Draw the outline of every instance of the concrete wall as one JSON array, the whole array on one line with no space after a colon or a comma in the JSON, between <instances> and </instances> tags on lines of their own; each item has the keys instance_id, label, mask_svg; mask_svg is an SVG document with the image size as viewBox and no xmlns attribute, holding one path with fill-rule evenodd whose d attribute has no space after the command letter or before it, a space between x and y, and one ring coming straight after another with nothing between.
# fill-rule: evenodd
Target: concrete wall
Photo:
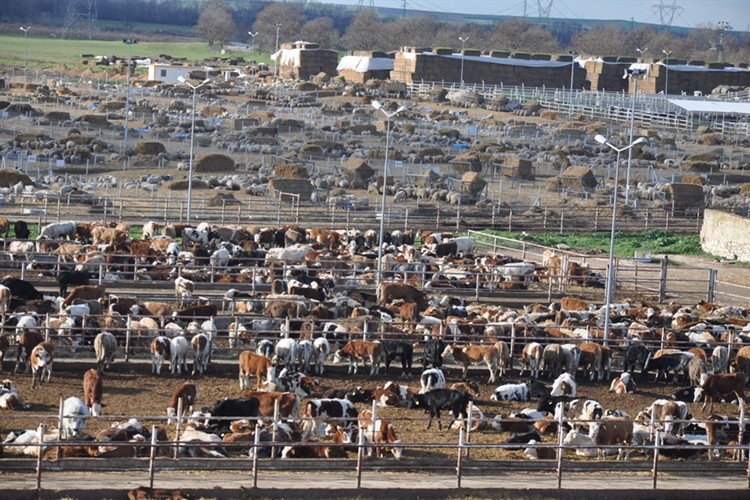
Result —
<instances>
[{"instance_id":1,"label":"concrete wall","mask_svg":"<svg viewBox=\"0 0 750 500\"><path fill-rule=\"evenodd\" d=\"M742 261L750 262L750 219L716 210L706 209L704 213L704 219L700 234L702 249L709 253L729 259L738 259Z\"/></svg>"}]
</instances>

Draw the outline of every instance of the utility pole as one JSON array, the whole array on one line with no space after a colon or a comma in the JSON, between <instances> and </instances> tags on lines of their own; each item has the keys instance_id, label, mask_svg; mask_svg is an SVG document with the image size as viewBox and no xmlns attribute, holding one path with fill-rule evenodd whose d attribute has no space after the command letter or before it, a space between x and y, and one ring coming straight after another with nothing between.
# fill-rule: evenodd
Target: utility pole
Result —
<instances>
[{"instance_id":1,"label":"utility pole","mask_svg":"<svg viewBox=\"0 0 750 500\"><path fill-rule=\"evenodd\" d=\"M128 48L127 72L126 81L126 91L125 114L125 128L124 133L123 154L126 154L128 145L129 129L129 103L131 67L132 45L138 43L138 39L125 38L127 39L123 39L123 43L127 44Z\"/></svg>"},{"instance_id":2,"label":"utility pole","mask_svg":"<svg viewBox=\"0 0 750 500\"><path fill-rule=\"evenodd\" d=\"M25 52L24 50L25 55L24 64L24 83L27 83L27 75L28 57L27 31L30 30L31 26L29 26L25 28L24 27L20 27L20 28L24 33L24 44Z\"/></svg>"},{"instance_id":3,"label":"utility pole","mask_svg":"<svg viewBox=\"0 0 750 500\"><path fill-rule=\"evenodd\" d=\"M275 24L276 28L276 48L275 52L276 56L275 63L275 77L278 78L279 70L279 31L282 24L281 23L277 23Z\"/></svg>"}]
</instances>

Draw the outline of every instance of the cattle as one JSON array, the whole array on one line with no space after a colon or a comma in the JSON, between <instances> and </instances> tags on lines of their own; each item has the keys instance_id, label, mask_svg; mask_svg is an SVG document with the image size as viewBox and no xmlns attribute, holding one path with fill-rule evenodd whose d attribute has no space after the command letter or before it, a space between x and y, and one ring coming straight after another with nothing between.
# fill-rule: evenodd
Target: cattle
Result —
<instances>
[{"instance_id":1,"label":"cattle","mask_svg":"<svg viewBox=\"0 0 750 500\"><path fill-rule=\"evenodd\" d=\"M495 389L490 397L491 401L520 401L525 402L530 400L530 393L527 384L523 383L517 384L505 384L500 386Z\"/></svg>"},{"instance_id":2,"label":"cattle","mask_svg":"<svg viewBox=\"0 0 750 500\"><path fill-rule=\"evenodd\" d=\"M536 446L541 443L533 439L527 442L531 446L524 449L524 455L528 458L532 460L548 460L555 459L557 455L556 448L548 447Z\"/></svg>"},{"instance_id":3,"label":"cattle","mask_svg":"<svg viewBox=\"0 0 750 500\"><path fill-rule=\"evenodd\" d=\"M89 410L85 403L80 399L75 397L70 397L64 400L62 414L63 414L62 425L62 431L66 437L77 437L82 436L86 423L86 417L90 416Z\"/></svg>"},{"instance_id":4,"label":"cattle","mask_svg":"<svg viewBox=\"0 0 750 500\"><path fill-rule=\"evenodd\" d=\"M264 382L263 389L269 391L293 392L301 397L308 397L314 393L319 393L321 390L319 380L298 372L290 372L285 368L277 375L275 374L276 368L271 366L267 373L267 380Z\"/></svg>"},{"instance_id":5,"label":"cattle","mask_svg":"<svg viewBox=\"0 0 750 500\"><path fill-rule=\"evenodd\" d=\"M630 445L633 437L633 421L627 418L611 417L603 417L598 421L590 424L589 436L593 439L597 446ZM630 449L618 448L617 460L621 459L628 460L630 452ZM598 457L601 459L605 458L607 449L598 448Z\"/></svg>"},{"instance_id":6,"label":"cattle","mask_svg":"<svg viewBox=\"0 0 750 500\"><path fill-rule=\"evenodd\" d=\"M190 299L192 297L195 287L194 282L179 275L174 282L175 293L179 301L181 307L183 306L186 299Z\"/></svg>"},{"instance_id":7,"label":"cattle","mask_svg":"<svg viewBox=\"0 0 750 500\"><path fill-rule=\"evenodd\" d=\"M48 384L50 381L54 356L54 345L49 342L41 342L32 349L30 359L32 375L32 388L36 386L37 379L40 385L43 382L45 374Z\"/></svg>"},{"instance_id":8,"label":"cattle","mask_svg":"<svg viewBox=\"0 0 750 500\"><path fill-rule=\"evenodd\" d=\"M710 400L711 406L709 411L713 413L713 404L718 397L735 395L738 400L744 401L744 391L745 379L743 374L737 373L731 374L710 374L695 392L695 402L702 395L705 399L702 410Z\"/></svg>"},{"instance_id":9,"label":"cattle","mask_svg":"<svg viewBox=\"0 0 750 500\"><path fill-rule=\"evenodd\" d=\"M686 402L662 399L658 399L642 412L642 417L647 421L653 419L658 425L662 425L665 432L671 434L682 435L687 424L688 412L688 408Z\"/></svg>"},{"instance_id":10,"label":"cattle","mask_svg":"<svg viewBox=\"0 0 750 500\"><path fill-rule=\"evenodd\" d=\"M723 346L718 346L713 349L710 360L711 359L712 373L719 374L726 373L728 368L729 354L727 347Z\"/></svg>"},{"instance_id":11,"label":"cattle","mask_svg":"<svg viewBox=\"0 0 750 500\"><path fill-rule=\"evenodd\" d=\"M277 343L275 349L275 353L272 360L275 365L282 365L292 370L296 370L297 356L297 349L298 345L297 340L290 338L282 338Z\"/></svg>"},{"instance_id":12,"label":"cattle","mask_svg":"<svg viewBox=\"0 0 750 500\"><path fill-rule=\"evenodd\" d=\"M77 300L83 300L83 301L103 299L106 294L106 290L104 286L100 285L80 285L73 288L73 289L66 297L62 304L63 308L72 304Z\"/></svg>"},{"instance_id":13,"label":"cattle","mask_svg":"<svg viewBox=\"0 0 750 500\"><path fill-rule=\"evenodd\" d=\"M456 363L462 366L462 374L463 378L467 378L468 369L469 365L476 364L483 362L485 363L490 373L488 383L494 383L496 378L496 373L498 369L499 359L499 354L494 345L470 345L462 347L461 346L447 346L442 354L443 358L447 356L452 356Z\"/></svg>"},{"instance_id":14,"label":"cattle","mask_svg":"<svg viewBox=\"0 0 750 500\"><path fill-rule=\"evenodd\" d=\"M165 359L171 359L170 354L170 349L171 343L170 339L164 336L158 336L151 340L150 349L152 360L152 373L155 374L160 375L162 365Z\"/></svg>"},{"instance_id":15,"label":"cattle","mask_svg":"<svg viewBox=\"0 0 750 500\"><path fill-rule=\"evenodd\" d=\"M8 312L10 305L12 294L11 290L7 287L3 285L0 285L0 318L2 318L6 312Z\"/></svg>"},{"instance_id":16,"label":"cattle","mask_svg":"<svg viewBox=\"0 0 750 500\"><path fill-rule=\"evenodd\" d=\"M616 394L631 394L635 393L636 389L636 385L634 380L632 376L629 372L623 372L620 376L613 379L610 385L609 392L612 392Z\"/></svg>"},{"instance_id":17,"label":"cattle","mask_svg":"<svg viewBox=\"0 0 750 500\"><path fill-rule=\"evenodd\" d=\"M36 300L41 300L44 298L42 293L37 290L31 283L22 279L10 277L5 277L0 282L4 286L10 289L12 297L18 298L25 301Z\"/></svg>"},{"instance_id":18,"label":"cattle","mask_svg":"<svg viewBox=\"0 0 750 500\"><path fill-rule=\"evenodd\" d=\"M114 335L108 332L100 332L95 338L94 343L94 347L96 355L98 369L102 372L110 369L110 365L114 360L115 353L117 348L117 341Z\"/></svg>"},{"instance_id":19,"label":"cattle","mask_svg":"<svg viewBox=\"0 0 750 500\"><path fill-rule=\"evenodd\" d=\"M102 386L102 376L99 370L93 368L84 373L83 384L84 404L89 408L91 416L101 416Z\"/></svg>"},{"instance_id":20,"label":"cattle","mask_svg":"<svg viewBox=\"0 0 750 500\"><path fill-rule=\"evenodd\" d=\"M707 371L706 364L703 359L696 356L688 362L688 376L689 380L692 385L700 385L703 380L707 375Z\"/></svg>"},{"instance_id":21,"label":"cattle","mask_svg":"<svg viewBox=\"0 0 750 500\"><path fill-rule=\"evenodd\" d=\"M449 389L434 389L425 393L415 395L409 402L407 406L410 409L421 408L430 414L430 419L427 426L427 430L431 427L432 421L437 417L439 430L442 430L442 424L440 418L440 411L443 409L449 409L455 419L451 423L460 417L465 419L468 418L467 406L472 400L471 394L461 391L456 391Z\"/></svg>"},{"instance_id":22,"label":"cattle","mask_svg":"<svg viewBox=\"0 0 750 500\"><path fill-rule=\"evenodd\" d=\"M742 443L746 448L750 437L750 424L743 423L741 429L739 421L732 421L727 416L712 414L707 419L705 423L706 435L706 442L710 447L720 444L728 444L732 443L736 445L739 441L742 434ZM711 460L717 451L709 450L708 456ZM733 453L736 454L737 450Z\"/></svg>"},{"instance_id":23,"label":"cattle","mask_svg":"<svg viewBox=\"0 0 750 500\"><path fill-rule=\"evenodd\" d=\"M358 364L361 360L366 366L369 360L370 366L370 377L378 374L381 360L383 356L382 345L380 341L350 341L342 348L335 352L334 357L334 363L340 363L343 359L347 359L349 368L348 373L353 374L357 374Z\"/></svg>"},{"instance_id":24,"label":"cattle","mask_svg":"<svg viewBox=\"0 0 750 500\"><path fill-rule=\"evenodd\" d=\"M15 386L11 380L6 379L1 382L0 389L0 409L9 410L25 410L31 407L25 404L23 400L16 390Z\"/></svg>"},{"instance_id":25,"label":"cattle","mask_svg":"<svg viewBox=\"0 0 750 500\"><path fill-rule=\"evenodd\" d=\"M538 430L534 429L528 432L518 433L514 433L503 442L505 444L512 444L514 445L518 444L522 445L527 444L532 441L537 442L541 442L541 436ZM514 451L523 449L523 447L514 446L508 447L506 449Z\"/></svg>"},{"instance_id":26,"label":"cattle","mask_svg":"<svg viewBox=\"0 0 750 500\"><path fill-rule=\"evenodd\" d=\"M22 361L27 371L30 369L30 363L32 351L36 346L44 341L44 337L37 331L22 331L18 337L19 331L17 327L17 346L16 363L14 371L19 373ZM31 316L26 317L33 319L35 322L35 318Z\"/></svg>"},{"instance_id":27,"label":"cattle","mask_svg":"<svg viewBox=\"0 0 750 500\"><path fill-rule=\"evenodd\" d=\"M401 376L404 377L411 374L413 359L413 347L411 343L405 341L391 340L382 341L383 352L385 360L385 374L388 375L389 368L392 361L398 358L401 362L402 368Z\"/></svg>"},{"instance_id":28,"label":"cattle","mask_svg":"<svg viewBox=\"0 0 750 500\"><path fill-rule=\"evenodd\" d=\"M347 431L351 431L357 424L358 413L352 402L345 399L312 399L307 402L303 416L305 419L302 426L303 432L303 439L323 435L322 426L326 423L341 424Z\"/></svg>"},{"instance_id":29,"label":"cattle","mask_svg":"<svg viewBox=\"0 0 750 500\"><path fill-rule=\"evenodd\" d=\"M330 353L330 345L328 341L325 337L318 337L313 342L312 360L315 374L320 375L324 375L324 364L326 359ZM387 372L387 365L386 363L386 374Z\"/></svg>"},{"instance_id":30,"label":"cattle","mask_svg":"<svg viewBox=\"0 0 750 500\"><path fill-rule=\"evenodd\" d=\"M239 378L240 390L244 390L249 388L249 380L251 375L255 375L256 379L257 388L261 390L263 383L263 377L268 373L269 369L273 369L273 364L271 359L265 356L248 351L241 351L239 358Z\"/></svg>"},{"instance_id":31,"label":"cattle","mask_svg":"<svg viewBox=\"0 0 750 500\"><path fill-rule=\"evenodd\" d=\"M184 336L178 335L171 339L169 351L170 355L170 370L172 374L188 372L187 365L187 357L191 344Z\"/></svg>"},{"instance_id":32,"label":"cattle","mask_svg":"<svg viewBox=\"0 0 750 500\"><path fill-rule=\"evenodd\" d=\"M167 408L167 414L168 418L167 423L169 425L174 417L180 418L184 415L190 412L198 397L198 389L196 385L188 382L185 382L174 391ZM178 414L178 410L181 405L182 411L182 415Z\"/></svg>"},{"instance_id":33,"label":"cattle","mask_svg":"<svg viewBox=\"0 0 750 500\"><path fill-rule=\"evenodd\" d=\"M649 372L653 370L657 370L656 379L657 382L663 373L666 380L670 371L673 371L674 380L676 380L679 372L682 372L685 378L688 378L688 364L694 357L693 353L679 352L671 352L663 353L658 356L649 356L640 375L647 378Z\"/></svg>"},{"instance_id":34,"label":"cattle","mask_svg":"<svg viewBox=\"0 0 750 500\"><path fill-rule=\"evenodd\" d=\"M731 364L733 371L739 374L742 374L746 383L747 383L750 376L750 346L743 346L738 349L735 355L735 357Z\"/></svg>"},{"instance_id":35,"label":"cattle","mask_svg":"<svg viewBox=\"0 0 750 500\"><path fill-rule=\"evenodd\" d=\"M298 342L297 347L297 365L300 370L305 373L310 373L310 364L312 360L313 354L313 346L311 340L306 339Z\"/></svg>"},{"instance_id":36,"label":"cattle","mask_svg":"<svg viewBox=\"0 0 750 500\"><path fill-rule=\"evenodd\" d=\"M564 370L565 360L560 344L549 344L544 349L542 355L542 364L541 368L551 380L555 378Z\"/></svg>"},{"instance_id":37,"label":"cattle","mask_svg":"<svg viewBox=\"0 0 750 500\"><path fill-rule=\"evenodd\" d=\"M399 283L394 283L382 282L380 290L380 298L377 300L379 305L384 306L393 301L399 299L417 304L420 311L426 310L428 303L428 297L426 293L410 285Z\"/></svg>"},{"instance_id":38,"label":"cattle","mask_svg":"<svg viewBox=\"0 0 750 500\"><path fill-rule=\"evenodd\" d=\"M563 442L564 445L576 448L576 455L591 458L597 456L596 443L590 436L579 431L580 430L571 429L565 436Z\"/></svg>"},{"instance_id":39,"label":"cattle","mask_svg":"<svg viewBox=\"0 0 750 500\"><path fill-rule=\"evenodd\" d=\"M468 382L459 382L451 384L449 388L453 390L459 390L464 392L468 392L473 397L478 399L480 396L480 389L478 384L472 380Z\"/></svg>"},{"instance_id":40,"label":"cattle","mask_svg":"<svg viewBox=\"0 0 750 500\"><path fill-rule=\"evenodd\" d=\"M577 429L586 426L590 426L590 423L599 419L604 415L604 410L600 403L594 400L588 399L572 399L569 397L564 396L556 398L542 398L537 408L539 410L553 412L557 420L560 416L560 410L564 413L565 418L574 421L572 427ZM565 403L560 405L560 402Z\"/></svg>"},{"instance_id":41,"label":"cattle","mask_svg":"<svg viewBox=\"0 0 750 500\"><path fill-rule=\"evenodd\" d=\"M75 221L62 222L50 223L42 228L39 233L38 239L48 239L52 240L61 239L65 237L69 239L75 236L77 227Z\"/></svg>"},{"instance_id":42,"label":"cattle","mask_svg":"<svg viewBox=\"0 0 750 500\"><path fill-rule=\"evenodd\" d=\"M4 358L8 350L10 343L7 335L0 333L0 373L2 373L3 365Z\"/></svg>"},{"instance_id":43,"label":"cattle","mask_svg":"<svg viewBox=\"0 0 750 500\"><path fill-rule=\"evenodd\" d=\"M568 372L564 372L554 380L550 394L552 396L563 396L563 395L576 397L577 385L572 375Z\"/></svg>"},{"instance_id":44,"label":"cattle","mask_svg":"<svg viewBox=\"0 0 750 500\"><path fill-rule=\"evenodd\" d=\"M603 356L602 348L599 344L592 342L585 342L579 345L580 351L579 367L585 372L588 372L590 381L594 381L595 376L599 382L603 379L604 373L602 360Z\"/></svg>"},{"instance_id":45,"label":"cattle","mask_svg":"<svg viewBox=\"0 0 750 500\"><path fill-rule=\"evenodd\" d=\"M64 298L67 294L68 286L72 285L76 286L81 285L89 285L89 273L82 271L62 271L56 276L59 286L59 295Z\"/></svg>"},{"instance_id":46,"label":"cattle","mask_svg":"<svg viewBox=\"0 0 750 500\"><path fill-rule=\"evenodd\" d=\"M193 368L192 373L193 377L197 373L203 375L207 368L207 365L210 357L211 345L209 338L206 334L200 333L193 336L191 340L191 343L193 355Z\"/></svg>"},{"instance_id":47,"label":"cattle","mask_svg":"<svg viewBox=\"0 0 750 500\"><path fill-rule=\"evenodd\" d=\"M19 220L14 223L14 228L15 238L23 240L30 238L30 231L26 222L22 220Z\"/></svg>"},{"instance_id":48,"label":"cattle","mask_svg":"<svg viewBox=\"0 0 750 500\"><path fill-rule=\"evenodd\" d=\"M521 357L522 368L520 374L522 376L524 371L528 370L531 377L535 378L539 377L540 366L542 358L543 349L542 345L536 342L532 342L524 345Z\"/></svg>"},{"instance_id":49,"label":"cattle","mask_svg":"<svg viewBox=\"0 0 750 500\"><path fill-rule=\"evenodd\" d=\"M426 369L430 364L434 368L442 368L443 359L442 355L448 345L442 339L430 339L424 344L423 351L423 360L422 358L423 369Z\"/></svg>"},{"instance_id":50,"label":"cattle","mask_svg":"<svg viewBox=\"0 0 750 500\"><path fill-rule=\"evenodd\" d=\"M445 388L446 382L443 372L438 368L433 368L422 371L420 378L421 387L419 393L421 394L440 388Z\"/></svg>"},{"instance_id":51,"label":"cattle","mask_svg":"<svg viewBox=\"0 0 750 500\"><path fill-rule=\"evenodd\" d=\"M696 393L700 388L696 386L680 387L672 394L672 399L677 401L688 402L699 402L703 401L704 397L701 391L697 396Z\"/></svg>"},{"instance_id":52,"label":"cattle","mask_svg":"<svg viewBox=\"0 0 750 500\"><path fill-rule=\"evenodd\" d=\"M227 398L216 402L207 412L210 416L206 424L206 429L220 434L229 432L229 419L253 418L258 416L260 403L256 397L244 397L239 399Z\"/></svg>"},{"instance_id":53,"label":"cattle","mask_svg":"<svg viewBox=\"0 0 750 500\"><path fill-rule=\"evenodd\" d=\"M368 448L368 456L371 456L374 448L375 457L382 458L385 452L389 450L398 461L402 457L402 448L398 446L386 446L389 445L397 445L401 443L396 434L394 426L390 421L377 418L373 419L373 413L369 410L365 410L359 416L359 426L364 432L365 441L378 445L382 445Z\"/></svg>"},{"instance_id":54,"label":"cattle","mask_svg":"<svg viewBox=\"0 0 750 500\"><path fill-rule=\"evenodd\" d=\"M139 486L128 491L128 500L153 500L157 499L162 500L191 500L195 497L191 494L178 489L151 488L151 487Z\"/></svg>"},{"instance_id":55,"label":"cattle","mask_svg":"<svg viewBox=\"0 0 750 500\"><path fill-rule=\"evenodd\" d=\"M294 393L271 391L273 392L261 391L244 391L240 396L244 398L255 398L259 401L258 412L258 417L274 417L275 407L278 401L278 417L281 419L294 419L298 418L299 414L300 397Z\"/></svg>"}]
</instances>

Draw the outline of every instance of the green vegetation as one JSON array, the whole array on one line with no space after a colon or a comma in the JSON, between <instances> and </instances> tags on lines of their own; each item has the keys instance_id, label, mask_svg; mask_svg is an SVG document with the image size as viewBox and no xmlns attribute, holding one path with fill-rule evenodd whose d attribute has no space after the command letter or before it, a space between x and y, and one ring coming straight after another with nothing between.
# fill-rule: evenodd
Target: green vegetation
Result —
<instances>
[{"instance_id":1,"label":"green vegetation","mask_svg":"<svg viewBox=\"0 0 750 500\"><path fill-rule=\"evenodd\" d=\"M633 257L636 251L648 251L654 254L691 255L698 256L708 256L701 249L699 235L681 235L664 231L651 230L638 233L623 233L617 232L615 236L615 255L622 257ZM599 250L604 253L609 251L610 234L602 231L597 233L565 234L549 233L528 235L524 237L525 241L552 247L562 243L574 249L587 250ZM522 234L497 231L489 231L493 234L510 238L520 239Z\"/></svg>"}]
</instances>

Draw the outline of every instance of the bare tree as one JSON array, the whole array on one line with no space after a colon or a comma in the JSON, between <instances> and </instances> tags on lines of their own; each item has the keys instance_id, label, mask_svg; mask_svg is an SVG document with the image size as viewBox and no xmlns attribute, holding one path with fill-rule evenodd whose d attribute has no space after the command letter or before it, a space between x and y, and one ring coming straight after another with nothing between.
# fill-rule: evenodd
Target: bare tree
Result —
<instances>
[{"instance_id":1,"label":"bare tree","mask_svg":"<svg viewBox=\"0 0 750 500\"><path fill-rule=\"evenodd\" d=\"M392 48L391 42L385 40L385 35L384 24L378 17L375 11L371 9L364 9L353 19L342 40L343 45L349 50L387 50Z\"/></svg>"},{"instance_id":2,"label":"bare tree","mask_svg":"<svg viewBox=\"0 0 750 500\"><path fill-rule=\"evenodd\" d=\"M480 48L497 49L505 49L514 51L535 52L556 52L561 50L559 42L553 37L551 33L542 27L527 22L522 20L512 19L498 23L483 46L478 43L475 45Z\"/></svg>"},{"instance_id":3,"label":"bare tree","mask_svg":"<svg viewBox=\"0 0 750 500\"><path fill-rule=\"evenodd\" d=\"M302 26L300 34L303 40L318 43L322 48L331 49L335 48L338 44L340 36L338 32L335 28L332 19L328 17L320 17L307 22Z\"/></svg>"},{"instance_id":4,"label":"bare tree","mask_svg":"<svg viewBox=\"0 0 750 500\"><path fill-rule=\"evenodd\" d=\"M222 0L209 0L206 4L200 15L196 28L199 35L203 38L207 40L209 47L213 47L217 43L220 48L235 35L237 31L237 27L232 18L229 6Z\"/></svg>"},{"instance_id":5,"label":"bare tree","mask_svg":"<svg viewBox=\"0 0 750 500\"><path fill-rule=\"evenodd\" d=\"M409 16L384 25L390 49L396 49L402 46L433 47L435 43L436 35L444 26L433 17L429 16Z\"/></svg>"},{"instance_id":6,"label":"bare tree","mask_svg":"<svg viewBox=\"0 0 750 500\"><path fill-rule=\"evenodd\" d=\"M275 48L277 24L279 35L279 43L299 40L302 25L306 21L299 6L294 3L271 3L258 13L252 26L252 31L259 33L256 39L256 45L271 53Z\"/></svg>"}]
</instances>

